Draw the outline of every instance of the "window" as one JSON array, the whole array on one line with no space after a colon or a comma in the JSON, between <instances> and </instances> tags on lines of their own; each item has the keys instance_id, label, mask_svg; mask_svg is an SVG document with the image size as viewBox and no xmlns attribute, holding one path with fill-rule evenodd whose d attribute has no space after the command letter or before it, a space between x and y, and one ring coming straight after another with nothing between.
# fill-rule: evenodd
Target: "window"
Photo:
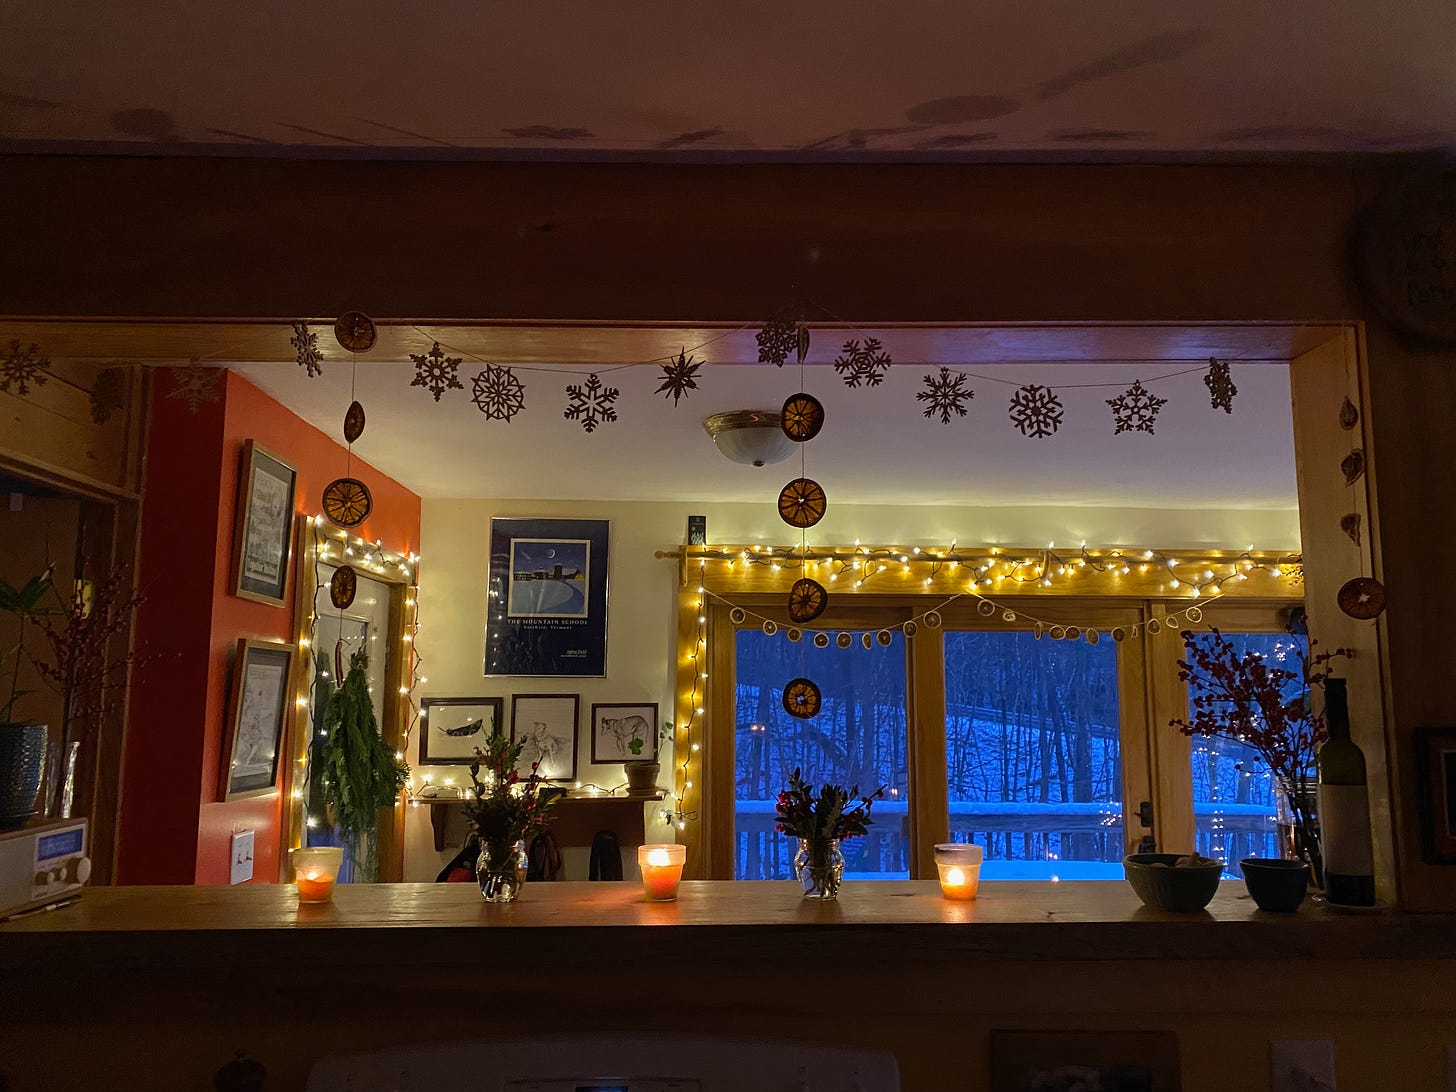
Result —
<instances>
[{"instance_id":1,"label":"window","mask_svg":"<svg viewBox=\"0 0 1456 1092\"><path fill-rule=\"evenodd\" d=\"M1038 639L1028 632L949 632L945 634L946 760L950 833L953 841L978 843L985 849L984 879L1114 879L1123 876L1122 769L1116 647L1111 641L1093 646L1079 641Z\"/></svg>"},{"instance_id":2,"label":"window","mask_svg":"<svg viewBox=\"0 0 1456 1092\"><path fill-rule=\"evenodd\" d=\"M1192 738L1193 801L1196 831L1196 849L1202 855L1226 861L1226 875L1241 877L1240 860L1251 856L1280 857L1276 812L1276 786L1271 772L1255 750L1226 739ZM1250 652L1263 656L1271 665L1298 672L1306 643L1285 633L1223 633L1240 655ZM1285 699L1297 697L1304 689L1298 679L1291 681Z\"/></svg>"},{"instance_id":3,"label":"window","mask_svg":"<svg viewBox=\"0 0 1456 1092\"><path fill-rule=\"evenodd\" d=\"M865 795L885 785L885 799L875 803L869 836L845 844L846 874L904 879L909 875L905 649L903 636L894 633L889 646L864 649L861 632L852 632L849 648L815 648L808 636L797 644L746 628L736 633L734 877L740 879L791 879L796 842L774 831L775 799L793 768L800 767L809 781L857 785ZM821 713L810 721L791 717L782 706L783 685L799 675L814 679L822 691Z\"/></svg>"}]
</instances>

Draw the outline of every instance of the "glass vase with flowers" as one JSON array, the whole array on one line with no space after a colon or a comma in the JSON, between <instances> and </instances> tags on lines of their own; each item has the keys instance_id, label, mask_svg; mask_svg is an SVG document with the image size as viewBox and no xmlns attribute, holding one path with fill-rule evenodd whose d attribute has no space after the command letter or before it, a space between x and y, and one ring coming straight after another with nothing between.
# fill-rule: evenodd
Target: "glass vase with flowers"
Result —
<instances>
[{"instance_id":1,"label":"glass vase with flowers","mask_svg":"<svg viewBox=\"0 0 1456 1092\"><path fill-rule=\"evenodd\" d=\"M1332 661L1353 655L1347 648L1316 652L1318 642L1310 637L1307 648L1299 657L1299 671L1276 666L1262 653L1240 649L1215 627L1204 633L1181 632L1187 658L1179 661L1179 678L1189 686L1189 716L1169 722L1187 736L1222 739L1251 748L1266 765L1280 795L1278 810L1280 826L1288 828L1285 850L1308 866L1312 885L1321 886L1323 876L1318 823L1313 794L1317 749L1326 737L1323 713L1314 711L1309 697L1330 678ZM1290 636L1302 644L1302 632L1290 628Z\"/></svg>"},{"instance_id":2,"label":"glass vase with flowers","mask_svg":"<svg viewBox=\"0 0 1456 1092\"><path fill-rule=\"evenodd\" d=\"M847 839L865 835L871 822L872 803L883 796L884 786L867 796L861 796L857 785L847 789L840 785L824 784L816 789L803 780L801 769L795 768L789 777L787 787L779 793L776 803L776 831L800 839L794 865L806 899L831 900L837 898L845 866L840 844Z\"/></svg>"},{"instance_id":3,"label":"glass vase with flowers","mask_svg":"<svg viewBox=\"0 0 1456 1092\"><path fill-rule=\"evenodd\" d=\"M539 772L539 763L530 763L529 772L523 777L518 769L525 741L513 742L498 732L488 738L484 748L475 748L476 759L470 766L471 788L464 807L479 844L476 872L483 896L489 902L513 902L517 897L525 878L525 846L549 824L552 808L565 790L547 785Z\"/></svg>"}]
</instances>

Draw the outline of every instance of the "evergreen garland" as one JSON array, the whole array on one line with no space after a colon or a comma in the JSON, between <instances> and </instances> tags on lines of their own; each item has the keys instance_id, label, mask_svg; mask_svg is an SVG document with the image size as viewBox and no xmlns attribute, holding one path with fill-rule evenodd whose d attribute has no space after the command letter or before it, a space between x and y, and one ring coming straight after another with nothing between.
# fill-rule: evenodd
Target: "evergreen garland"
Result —
<instances>
[{"instance_id":1,"label":"evergreen garland","mask_svg":"<svg viewBox=\"0 0 1456 1092\"><path fill-rule=\"evenodd\" d=\"M406 781L408 767L380 735L367 683L367 654L361 651L351 654L349 670L340 688L332 695L323 721L327 734L322 749L322 779L324 802L334 808L336 822L357 864L373 878L377 865L376 834L379 809L393 805ZM367 842L366 862L359 862L359 849Z\"/></svg>"}]
</instances>

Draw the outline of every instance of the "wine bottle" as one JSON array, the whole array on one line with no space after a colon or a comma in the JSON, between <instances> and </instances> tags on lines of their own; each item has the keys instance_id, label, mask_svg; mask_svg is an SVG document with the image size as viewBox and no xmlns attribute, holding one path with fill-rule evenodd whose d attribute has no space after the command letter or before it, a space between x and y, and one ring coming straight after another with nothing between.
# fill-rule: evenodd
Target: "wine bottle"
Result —
<instances>
[{"instance_id":1,"label":"wine bottle","mask_svg":"<svg viewBox=\"0 0 1456 1092\"><path fill-rule=\"evenodd\" d=\"M1325 681L1325 720L1328 737L1317 754L1319 813L1325 875L1325 893L1329 903L1356 906L1374 906L1375 899L1366 767L1362 750L1351 740L1347 703L1346 679L1330 678Z\"/></svg>"}]
</instances>

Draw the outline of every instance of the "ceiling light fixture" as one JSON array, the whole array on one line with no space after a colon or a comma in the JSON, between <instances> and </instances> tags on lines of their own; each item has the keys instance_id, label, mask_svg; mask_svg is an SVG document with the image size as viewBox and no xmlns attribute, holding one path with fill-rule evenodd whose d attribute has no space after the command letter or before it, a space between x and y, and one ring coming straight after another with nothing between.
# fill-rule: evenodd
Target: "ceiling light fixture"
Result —
<instances>
[{"instance_id":1,"label":"ceiling light fixture","mask_svg":"<svg viewBox=\"0 0 1456 1092\"><path fill-rule=\"evenodd\" d=\"M782 429L781 410L737 410L713 414L703 421L703 426L720 452L727 458L739 464L759 467L780 462L787 458L795 446Z\"/></svg>"}]
</instances>

